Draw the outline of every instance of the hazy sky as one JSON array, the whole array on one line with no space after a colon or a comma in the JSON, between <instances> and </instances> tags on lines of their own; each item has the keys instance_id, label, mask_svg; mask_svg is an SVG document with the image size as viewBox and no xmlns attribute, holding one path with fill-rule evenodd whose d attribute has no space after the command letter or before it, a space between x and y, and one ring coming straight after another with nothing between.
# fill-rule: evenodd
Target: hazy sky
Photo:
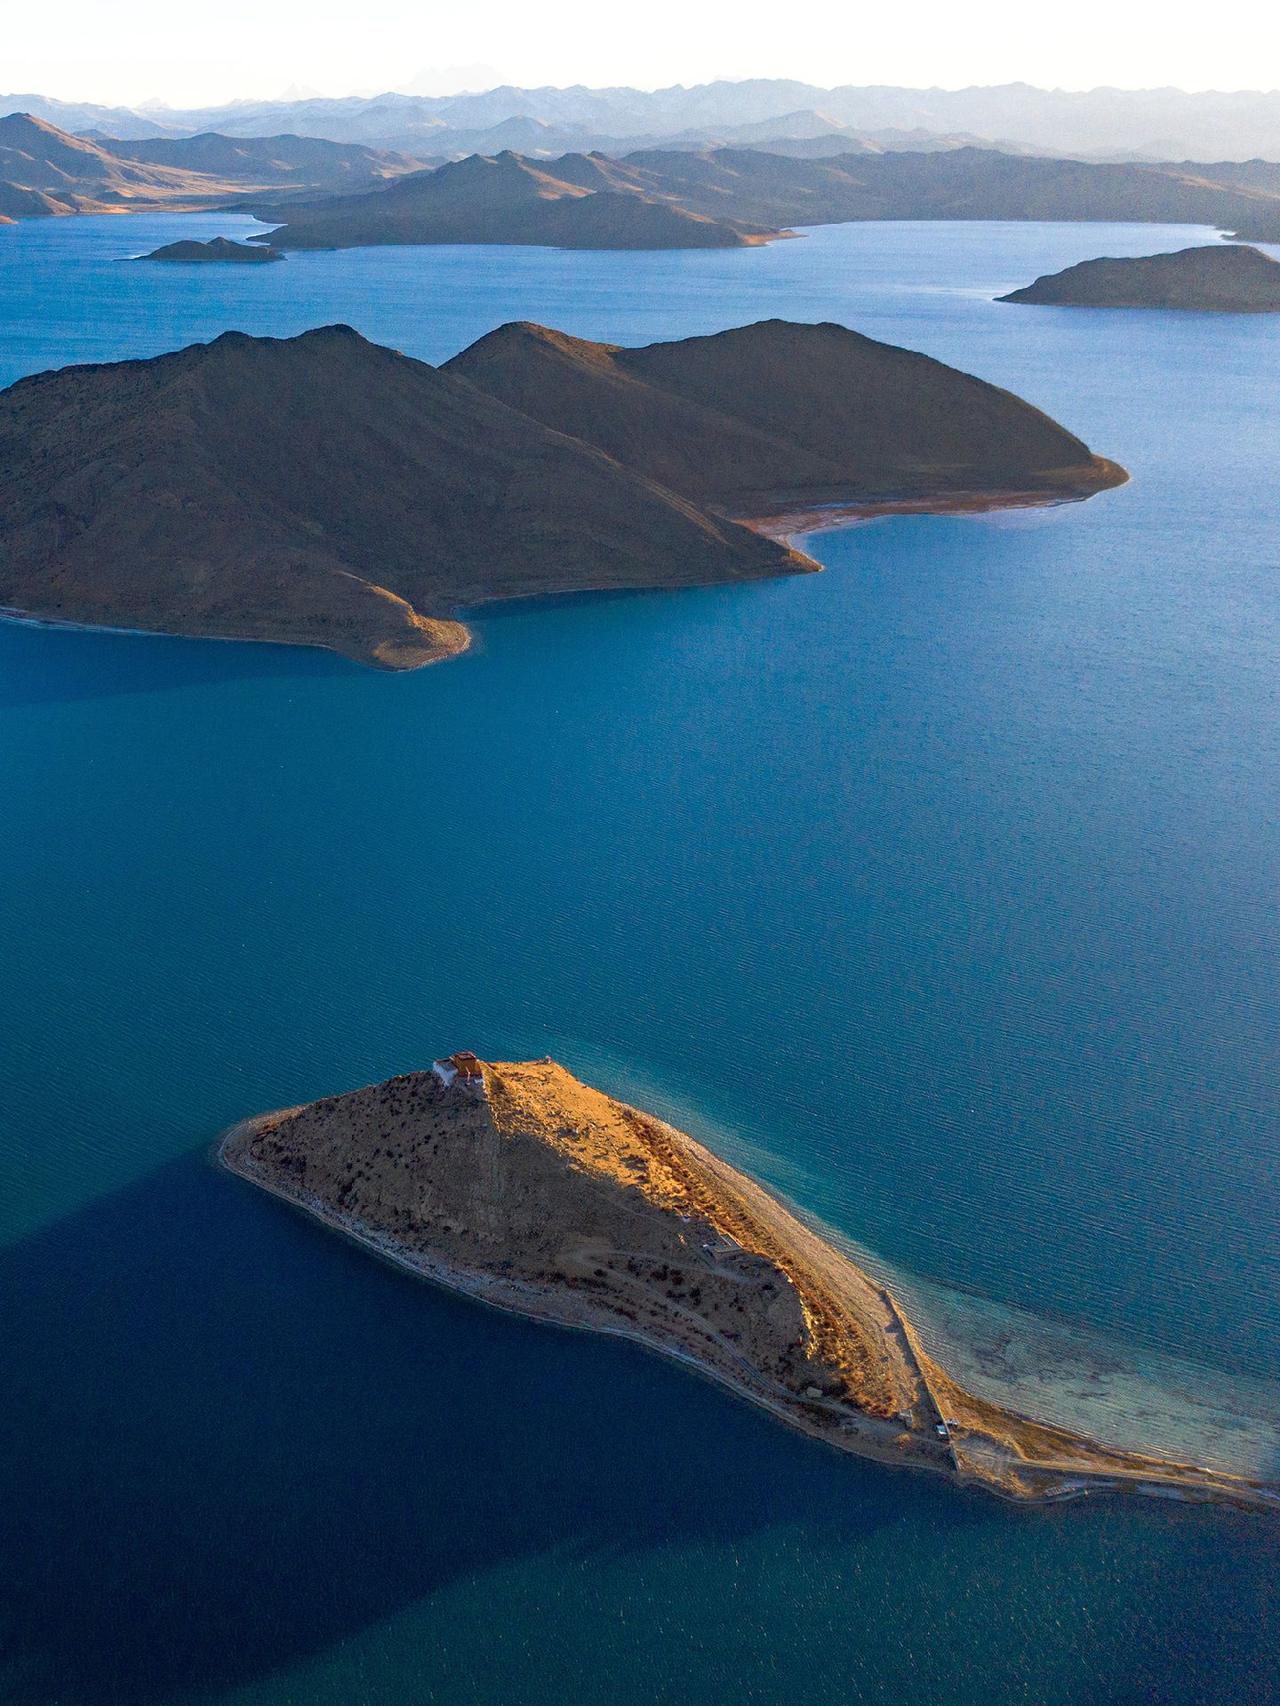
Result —
<instances>
[{"instance_id":1,"label":"hazy sky","mask_svg":"<svg viewBox=\"0 0 1280 1706\"><path fill-rule=\"evenodd\" d=\"M625 84L649 88L721 77L786 76L821 84L880 82L953 87L1018 79L1058 87L1179 85L1188 88L1274 88L1280 85L1280 31L1262 27L1259 0L1222 0L1212 8L1212 29L1182 1L1080 0L1067 10L1012 0L934 0L875 7L825 0L710 6L695 0L647 0L643 6L610 7L591 0L507 0L428 7L419 0L218 0L51 0L50 5L7 8L0 54L0 90L129 104L155 98L182 105L275 95L296 84L326 95L405 88L429 71L423 91L495 82Z\"/></svg>"}]
</instances>

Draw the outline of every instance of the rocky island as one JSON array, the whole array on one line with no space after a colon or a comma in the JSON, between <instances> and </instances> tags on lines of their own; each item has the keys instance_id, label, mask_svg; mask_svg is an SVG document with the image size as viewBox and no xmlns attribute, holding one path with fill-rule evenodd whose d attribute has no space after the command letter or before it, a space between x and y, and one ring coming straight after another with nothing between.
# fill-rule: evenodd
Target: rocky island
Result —
<instances>
[{"instance_id":1,"label":"rocky island","mask_svg":"<svg viewBox=\"0 0 1280 1706\"><path fill-rule=\"evenodd\" d=\"M1055 274L1046 275L998 300L1011 303L1109 308L1145 308L1236 313L1280 312L1280 264L1254 247L1234 244L1197 246L1170 253L1132 258L1099 258L1080 263Z\"/></svg>"},{"instance_id":2,"label":"rocky island","mask_svg":"<svg viewBox=\"0 0 1280 1706\"><path fill-rule=\"evenodd\" d=\"M162 246L139 258L148 261L250 264L278 261L285 258L282 252L269 246L251 245L218 237L205 241L183 240Z\"/></svg>"},{"instance_id":3,"label":"rocky island","mask_svg":"<svg viewBox=\"0 0 1280 1706\"><path fill-rule=\"evenodd\" d=\"M1279 1506L1277 1490L1243 1478L1119 1449L992 1405L966 1392L931 1359L892 1294L758 1184L670 1125L578 1081L556 1062L488 1063L461 1052L390 1081L244 1121L224 1134L216 1150L222 1165L416 1275L533 1319L623 1336L692 1367L797 1428L851 1453L934 1472L1017 1499L1038 1500L1124 1490Z\"/></svg>"},{"instance_id":4,"label":"rocky island","mask_svg":"<svg viewBox=\"0 0 1280 1706\"><path fill-rule=\"evenodd\" d=\"M465 650L469 637L456 612L492 600L574 591L717 584L818 569L788 543L788 518L817 511L821 523L886 504L942 509L1083 498L1125 479L1125 473L1022 399L941 363L834 326L772 322L631 351L524 324L501 328L440 369L373 344L341 325L282 340L233 333L152 359L62 369L21 380L0 395L0 607L48 621L319 645L386 668L414 668Z\"/></svg>"}]
</instances>

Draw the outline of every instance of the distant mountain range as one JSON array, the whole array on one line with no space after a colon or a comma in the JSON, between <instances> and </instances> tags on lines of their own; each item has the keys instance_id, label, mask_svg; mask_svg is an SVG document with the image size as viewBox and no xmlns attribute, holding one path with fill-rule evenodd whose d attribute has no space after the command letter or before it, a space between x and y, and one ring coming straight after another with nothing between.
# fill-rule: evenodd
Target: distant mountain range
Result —
<instances>
[{"instance_id":1,"label":"distant mountain range","mask_svg":"<svg viewBox=\"0 0 1280 1706\"><path fill-rule=\"evenodd\" d=\"M1264 162L1164 165L1084 162L960 146L930 150L815 152L808 148L654 148L625 155L573 152L545 161L508 150L425 167L411 156L358 144L292 136L240 138L204 132L194 137L90 140L69 134L27 113L0 118L0 220L62 214L240 207L282 227L274 239L283 248L479 243L532 244L577 249L730 247L767 242L800 226L876 219L1153 221L1210 225L1256 241L1280 241L1280 167Z\"/></svg>"},{"instance_id":2,"label":"distant mountain range","mask_svg":"<svg viewBox=\"0 0 1280 1706\"><path fill-rule=\"evenodd\" d=\"M574 151L549 161L508 151L425 167L411 156L358 144L289 136L241 139L207 132L192 137L94 141L69 134L27 113L0 118L0 220L77 213L240 207L282 227L273 239L281 248L339 248L385 244L532 244L576 249L733 247L770 241L800 226L880 219L1138 221L1202 224L1234 232L1253 241L1280 241L1280 167L1264 162L1165 165L1092 163L961 146L926 151L778 152L773 147L636 150L624 157Z\"/></svg>"},{"instance_id":3,"label":"distant mountain range","mask_svg":"<svg viewBox=\"0 0 1280 1706\"><path fill-rule=\"evenodd\" d=\"M417 169L420 162L364 146L297 137L238 139L214 136L104 143L74 136L31 114L13 113L0 118L0 216L8 219L59 214L135 211L147 208L187 209L214 205L248 192L315 194L381 184L399 173Z\"/></svg>"},{"instance_id":4,"label":"distant mountain range","mask_svg":"<svg viewBox=\"0 0 1280 1706\"><path fill-rule=\"evenodd\" d=\"M828 89L784 79L756 79L659 90L501 87L479 93L433 96L387 93L372 97L286 99L199 109L134 109L65 102L30 93L0 96L0 109L27 111L69 131L132 139L175 137L210 131L251 138L283 133L355 143L436 159L513 149L529 154L600 150L624 154L642 146L806 142L827 137L877 150L982 141L1005 149L1090 157L1280 159L1280 91L1186 92L1177 89L1064 91L1014 84L956 90L844 86Z\"/></svg>"}]
</instances>

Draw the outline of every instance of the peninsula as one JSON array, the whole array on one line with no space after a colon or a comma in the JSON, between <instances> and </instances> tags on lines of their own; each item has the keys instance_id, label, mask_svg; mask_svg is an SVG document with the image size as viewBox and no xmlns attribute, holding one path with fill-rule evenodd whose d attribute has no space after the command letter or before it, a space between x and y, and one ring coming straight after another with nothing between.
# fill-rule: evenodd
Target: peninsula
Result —
<instances>
[{"instance_id":1,"label":"peninsula","mask_svg":"<svg viewBox=\"0 0 1280 1706\"><path fill-rule=\"evenodd\" d=\"M282 252L268 246L254 246L218 237L207 241L183 240L162 246L139 258L150 261L247 264L258 264L285 259Z\"/></svg>"},{"instance_id":2,"label":"peninsula","mask_svg":"<svg viewBox=\"0 0 1280 1706\"><path fill-rule=\"evenodd\" d=\"M739 247L793 235L796 227L870 220L1150 221L1239 230L1261 242L1280 227L1280 189L1265 175L1256 181L1229 167L1082 162L963 147L936 152L841 153L822 158L793 157L763 148L708 147L695 149L647 148L616 156L597 151L534 159L508 149L492 155L476 154L348 195L271 202L266 196L246 203L260 220L282 224L264 239L281 248L339 248L380 244L538 244L577 249Z\"/></svg>"},{"instance_id":3,"label":"peninsula","mask_svg":"<svg viewBox=\"0 0 1280 1706\"><path fill-rule=\"evenodd\" d=\"M1280 312L1280 264L1254 247L1237 245L1195 246L1175 252L1134 258L1097 258L1042 277L998 300L1011 303L1111 308L1144 308L1241 313Z\"/></svg>"},{"instance_id":4,"label":"peninsula","mask_svg":"<svg viewBox=\"0 0 1280 1706\"><path fill-rule=\"evenodd\" d=\"M534 1319L624 1336L692 1367L798 1429L858 1455L935 1472L1023 1501L1123 1490L1280 1507L1280 1494L1261 1483L1108 1446L986 1403L963 1390L930 1358L892 1294L760 1186L677 1129L580 1082L556 1062L486 1063L460 1052L418 1073L245 1121L224 1134L216 1152L226 1167L416 1275Z\"/></svg>"},{"instance_id":5,"label":"peninsula","mask_svg":"<svg viewBox=\"0 0 1280 1706\"><path fill-rule=\"evenodd\" d=\"M386 668L413 668L460 652L469 642L457 610L492 600L585 590L676 587L750 580L819 567L789 544L786 516L818 510L821 523L883 504L945 509L1082 498L1124 480L1125 473L1022 399L943 364L837 327L772 322L630 352L529 325L503 327L441 370L368 342L345 326L278 340L233 333L155 359L61 369L20 381L0 395L0 607L49 621L320 645Z\"/></svg>"},{"instance_id":6,"label":"peninsula","mask_svg":"<svg viewBox=\"0 0 1280 1706\"><path fill-rule=\"evenodd\" d=\"M496 243L596 250L742 247L782 235L777 230L690 204L665 188L662 175L599 155L568 155L554 162L535 161L506 150L495 156L474 155L405 177L383 194L364 192L291 206L253 208L260 219L285 218L289 223L265 239L283 248L312 249L375 245Z\"/></svg>"}]
</instances>

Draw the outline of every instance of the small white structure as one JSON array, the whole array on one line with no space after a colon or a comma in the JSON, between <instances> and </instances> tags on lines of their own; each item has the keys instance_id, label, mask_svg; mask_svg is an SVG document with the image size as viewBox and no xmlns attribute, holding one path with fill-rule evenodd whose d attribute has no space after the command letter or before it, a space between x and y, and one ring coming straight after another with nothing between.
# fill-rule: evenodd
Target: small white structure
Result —
<instances>
[{"instance_id":1,"label":"small white structure","mask_svg":"<svg viewBox=\"0 0 1280 1706\"><path fill-rule=\"evenodd\" d=\"M432 1071L446 1089L456 1084L465 1089L483 1089L483 1070L480 1062L474 1054L468 1051L460 1051L446 1058L433 1061Z\"/></svg>"}]
</instances>

